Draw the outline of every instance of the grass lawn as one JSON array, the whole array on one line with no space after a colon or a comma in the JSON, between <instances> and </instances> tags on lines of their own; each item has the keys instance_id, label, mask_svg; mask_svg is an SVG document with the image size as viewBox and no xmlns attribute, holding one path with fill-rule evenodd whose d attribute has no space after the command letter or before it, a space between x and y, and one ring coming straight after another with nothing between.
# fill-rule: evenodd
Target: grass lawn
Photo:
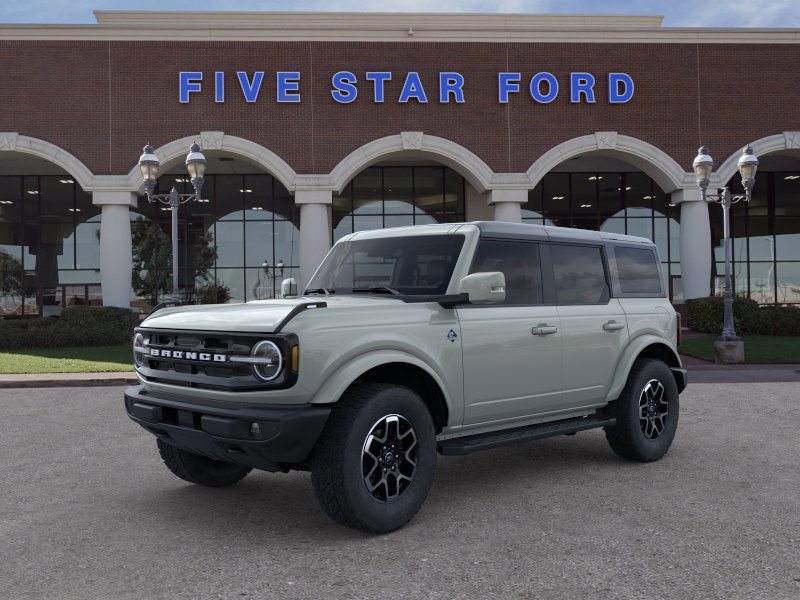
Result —
<instances>
[{"instance_id":1,"label":"grass lawn","mask_svg":"<svg viewBox=\"0 0 800 600\"><path fill-rule=\"evenodd\" d=\"M762 364L781 363L800 363L800 337L786 336L742 336L745 346L745 363L758 363ZM694 337L683 341L679 348L681 354L706 360L714 361L714 341L717 335L708 335L700 337Z\"/></svg>"},{"instance_id":2,"label":"grass lawn","mask_svg":"<svg viewBox=\"0 0 800 600\"><path fill-rule=\"evenodd\" d=\"M72 347L62 348L28 349L0 352L0 374L29 373L61 373L84 372L118 372L133 371L131 345L128 343L118 346Z\"/></svg>"}]
</instances>

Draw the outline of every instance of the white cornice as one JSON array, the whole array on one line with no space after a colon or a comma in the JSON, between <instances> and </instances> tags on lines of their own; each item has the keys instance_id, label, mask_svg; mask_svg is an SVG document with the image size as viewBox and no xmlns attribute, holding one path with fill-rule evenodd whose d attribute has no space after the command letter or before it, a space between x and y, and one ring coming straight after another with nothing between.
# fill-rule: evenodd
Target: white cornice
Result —
<instances>
[{"instance_id":1,"label":"white cornice","mask_svg":"<svg viewBox=\"0 0 800 600\"><path fill-rule=\"evenodd\" d=\"M537 42L566 43L800 43L800 29L708 28L660 28L662 17L606 15L561 15L437 13L344 13L230 12L208 13L96 11L97 24L0 24L0 40L65 40L158 41L285 41L437 42L532 43Z\"/></svg>"}]
</instances>

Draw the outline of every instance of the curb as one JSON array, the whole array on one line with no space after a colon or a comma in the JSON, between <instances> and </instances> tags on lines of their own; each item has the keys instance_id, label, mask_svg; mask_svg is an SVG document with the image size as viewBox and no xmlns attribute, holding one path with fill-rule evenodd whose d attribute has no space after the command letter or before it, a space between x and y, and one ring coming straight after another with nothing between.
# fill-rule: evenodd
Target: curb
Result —
<instances>
[{"instance_id":1,"label":"curb","mask_svg":"<svg viewBox=\"0 0 800 600\"><path fill-rule=\"evenodd\" d=\"M85 377L86 374L80 373L83 377L77 377L67 378L62 376L66 374L54 374L62 377L42 377L36 378L29 376L14 378L5 378L0 375L0 389L50 388L57 387L97 387L131 385L139 384L137 376L125 373L120 376L109 377L101 375Z\"/></svg>"}]
</instances>

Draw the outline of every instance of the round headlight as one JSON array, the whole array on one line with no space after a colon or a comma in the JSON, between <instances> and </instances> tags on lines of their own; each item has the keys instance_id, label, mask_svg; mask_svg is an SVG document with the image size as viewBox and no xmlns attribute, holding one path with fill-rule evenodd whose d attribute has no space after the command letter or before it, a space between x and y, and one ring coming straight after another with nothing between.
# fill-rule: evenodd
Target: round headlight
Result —
<instances>
[{"instance_id":1,"label":"round headlight","mask_svg":"<svg viewBox=\"0 0 800 600\"><path fill-rule=\"evenodd\" d=\"M254 374L262 381L269 381L273 380L280 374L283 364L282 356L279 348L273 341L263 340L254 345L251 352L253 358L259 359L258 363L252 365Z\"/></svg>"},{"instance_id":2,"label":"round headlight","mask_svg":"<svg viewBox=\"0 0 800 600\"><path fill-rule=\"evenodd\" d=\"M143 349L145 345L144 337L141 333L137 333L134 337L133 342L133 352L134 362L137 367L143 367L143 353L137 350L139 349Z\"/></svg>"}]
</instances>

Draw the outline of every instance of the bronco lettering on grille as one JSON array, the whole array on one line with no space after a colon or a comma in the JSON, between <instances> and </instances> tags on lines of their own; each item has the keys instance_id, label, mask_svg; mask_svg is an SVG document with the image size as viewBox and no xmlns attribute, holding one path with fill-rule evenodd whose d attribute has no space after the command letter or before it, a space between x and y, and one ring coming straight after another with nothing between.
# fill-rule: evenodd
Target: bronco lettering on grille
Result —
<instances>
[{"instance_id":1,"label":"bronco lettering on grille","mask_svg":"<svg viewBox=\"0 0 800 600\"><path fill-rule=\"evenodd\" d=\"M153 357L178 359L197 360L208 362L226 362L228 358L226 355L222 354L200 353L195 352L160 349L150 349L150 355Z\"/></svg>"}]
</instances>

